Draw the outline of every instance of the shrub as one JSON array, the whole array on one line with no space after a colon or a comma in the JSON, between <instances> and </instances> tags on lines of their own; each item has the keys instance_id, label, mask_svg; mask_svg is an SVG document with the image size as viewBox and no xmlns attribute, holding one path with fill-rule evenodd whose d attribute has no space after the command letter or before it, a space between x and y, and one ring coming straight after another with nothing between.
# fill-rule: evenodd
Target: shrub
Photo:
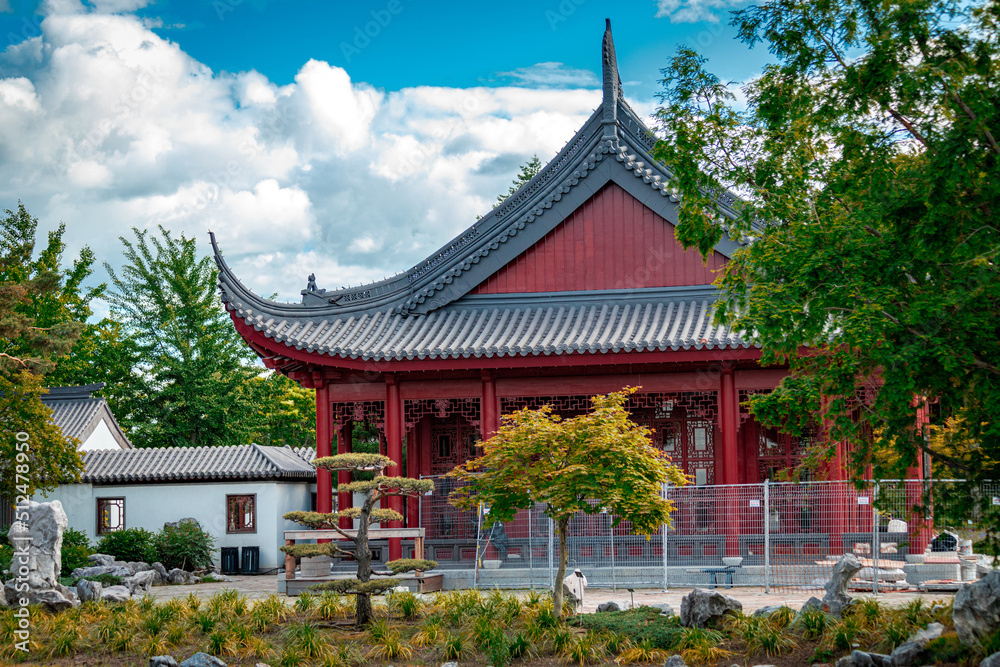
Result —
<instances>
[{"instance_id":1,"label":"shrub","mask_svg":"<svg viewBox=\"0 0 1000 667\"><path fill-rule=\"evenodd\" d=\"M182 521L176 526L166 526L155 538L155 549L161 563L168 569L178 568L190 571L198 567L211 565L216 540L196 523L189 521Z\"/></svg>"},{"instance_id":2,"label":"shrub","mask_svg":"<svg viewBox=\"0 0 1000 667\"><path fill-rule=\"evenodd\" d=\"M637 644L647 641L652 648L670 650L676 648L679 644L682 632L678 616L662 616L659 609L642 606L632 610L582 615L578 617L578 624L590 630L611 632L629 637Z\"/></svg>"},{"instance_id":3,"label":"shrub","mask_svg":"<svg viewBox=\"0 0 1000 667\"><path fill-rule=\"evenodd\" d=\"M142 528L130 528L113 532L103 536L97 544L97 552L112 555L115 559L128 562L139 561L150 563L156 560L156 552L154 544L154 534Z\"/></svg>"},{"instance_id":4,"label":"shrub","mask_svg":"<svg viewBox=\"0 0 1000 667\"><path fill-rule=\"evenodd\" d=\"M86 534L73 528L69 528L63 533L61 577L71 576L74 569L92 565L88 557L92 553L91 544Z\"/></svg>"}]
</instances>

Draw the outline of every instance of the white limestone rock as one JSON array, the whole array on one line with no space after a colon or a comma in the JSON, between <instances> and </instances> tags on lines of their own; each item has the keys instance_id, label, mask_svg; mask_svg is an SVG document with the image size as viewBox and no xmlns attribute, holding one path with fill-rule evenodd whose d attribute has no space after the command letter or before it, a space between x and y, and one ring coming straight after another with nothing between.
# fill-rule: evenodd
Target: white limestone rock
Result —
<instances>
[{"instance_id":1,"label":"white limestone rock","mask_svg":"<svg viewBox=\"0 0 1000 667\"><path fill-rule=\"evenodd\" d=\"M132 599L128 587L120 585L104 588L101 595L101 599L111 602L124 602Z\"/></svg>"},{"instance_id":2,"label":"white limestone rock","mask_svg":"<svg viewBox=\"0 0 1000 667\"><path fill-rule=\"evenodd\" d=\"M102 596L103 586L101 583L83 579L78 581L76 587L77 595L81 602L86 602L94 600L100 600Z\"/></svg>"}]
</instances>

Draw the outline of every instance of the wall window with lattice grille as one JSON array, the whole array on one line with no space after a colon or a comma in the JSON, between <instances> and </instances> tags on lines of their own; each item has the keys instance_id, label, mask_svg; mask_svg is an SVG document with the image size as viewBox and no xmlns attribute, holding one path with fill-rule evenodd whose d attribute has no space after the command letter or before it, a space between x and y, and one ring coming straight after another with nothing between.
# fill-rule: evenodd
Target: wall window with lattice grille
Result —
<instances>
[{"instance_id":1,"label":"wall window with lattice grille","mask_svg":"<svg viewBox=\"0 0 1000 667\"><path fill-rule=\"evenodd\" d=\"M256 533L256 519L255 494L249 495L227 495L227 533Z\"/></svg>"},{"instance_id":2,"label":"wall window with lattice grille","mask_svg":"<svg viewBox=\"0 0 1000 667\"><path fill-rule=\"evenodd\" d=\"M125 528L125 498L97 498L97 535L103 535L120 530Z\"/></svg>"}]
</instances>

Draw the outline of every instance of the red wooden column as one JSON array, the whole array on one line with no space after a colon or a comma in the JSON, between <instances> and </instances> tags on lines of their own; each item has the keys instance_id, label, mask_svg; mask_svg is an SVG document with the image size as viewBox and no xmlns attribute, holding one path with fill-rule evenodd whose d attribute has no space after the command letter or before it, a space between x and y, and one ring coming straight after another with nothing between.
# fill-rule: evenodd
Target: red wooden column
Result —
<instances>
[{"instance_id":1,"label":"red wooden column","mask_svg":"<svg viewBox=\"0 0 1000 667\"><path fill-rule=\"evenodd\" d=\"M497 398L494 375L487 371L482 373L481 378L482 382L481 403L481 436L484 441L492 436L499 428L500 423L499 406Z\"/></svg>"},{"instance_id":2,"label":"red wooden column","mask_svg":"<svg viewBox=\"0 0 1000 667\"><path fill-rule=\"evenodd\" d=\"M739 408L738 397L731 365L724 364L721 371L718 396L719 410L719 424L722 441L722 484L731 485L739 484L739 458L737 433L739 421ZM728 487L722 500L725 516L723 522L726 539L726 553L731 556L739 556L739 530L740 500L736 487Z\"/></svg>"},{"instance_id":3,"label":"red wooden column","mask_svg":"<svg viewBox=\"0 0 1000 667\"><path fill-rule=\"evenodd\" d=\"M345 420L337 425L337 432L338 454L343 454L350 453L353 448L352 434L353 432L353 421ZM341 510L349 508L353 506L353 495L350 493L338 493L338 509ZM352 480L351 472L347 470L342 470L338 472L338 485L349 484ZM353 528L353 520L347 517L343 517L338 520L339 527L345 529L349 529Z\"/></svg>"},{"instance_id":4,"label":"red wooden column","mask_svg":"<svg viewBox=\"0 0 1000 667\"><path fill-rule=\"evenodd\" d=\"M415 423L407 432L406 438L406 476L415 479L420 478L420 456L419 449L422 444L419 440L417 427ZM406 500L406 528L419 527L420 523L419 511L420 507L419 498L409 496Z\"/></svg>"},{"instance_id":5,"label":"red wooden column","mask_svg":"<svg viewBox=\"0 0 1000 667\"><path fill-rule=\"evenodd\" d=\"M325 381L320 381L316 386L316 454L317 458L327 457L331 455L332 428L332 409L329 399L329 384ZM329 471L317 468L317 511L321 513L329 513L333 511L332 498L332 476Z\"/></svg>"},{"instance_id":6,"label":"red wooden column","mask_svg":"<svg viewBox=\"0 0 1000 667\"><path fill-rule=\"evenodd\" d=\"M385 433L387 448L387 454L392 463L386 471L387 476L401 476L402 468L402 445L403 435L402 404L398 383L394 375L386 374ZM402 558L402 551L401 542L399 538L389 540L389 561ZM403 508L402 496L393 496L388 499L389 508L402 514ZM389 522L389 527L401 527L401 521Z\"/></svg>"},{"instance_id":7,"label":"red wooden column","mask_svg":"<svg viewBox=\"0 0 1000 667\"><path fill-rule=\"evenodd\" d=\"M845 481L845 471L843 458L844 452L844 444L841 440L834 443L834 454L831 459L827 461L826 469L827 479L835 484L830 484L831 492L830 497L825 499L829 504L829 525L825 526L828 533L831 553L838 554L843 543L842 535L847 532L847 512L853 509L854 497ZM829 443L831 438L830 431L832 424L827 415L830 398L824 395L821 400L822 431L819 438Z\"/></svg>"}]
</instances>

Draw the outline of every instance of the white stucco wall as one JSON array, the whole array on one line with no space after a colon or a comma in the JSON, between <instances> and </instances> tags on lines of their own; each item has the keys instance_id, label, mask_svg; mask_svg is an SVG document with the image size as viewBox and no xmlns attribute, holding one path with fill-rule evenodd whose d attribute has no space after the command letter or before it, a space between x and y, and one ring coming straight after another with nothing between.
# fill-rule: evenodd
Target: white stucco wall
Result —
<instances>
[{"instance_id":1,"label":"white stucco wall","mask_svg":"<svg viewBox=\"0 0 1000 667\"><path fill-rule=\"evenodd\" d=\"M154 532L160 531L166 522L193 517L217 540L215 558L217 566L221 557L220 547L260 546L260 570L276 568L283 564L284 555L278 549L284 543L283 530L297 528L281 516L288 511L310 509L311 484L304 482L233 482L223 483L144 484L139 485L95 486L88 484L63 485L38 500L61 500L69 520L69 526L85 533L96 543L96 506L98 498L125 498L125 528L141 527ZM226 534L226 495L256 494L256 533Z\"/></svg>"},{"instance_id":2,"label":"white stucco wall","mask_svg":"<svg viewBox=\"0 0 1000 667\"><path fill-rule=\"evenodd\" d=\"M88 439L80 444L79 450L84 451L105 450L109 449L116 450L122 449L121 445L114 437L105 419L101 419Z\"/></svg>"}]
</instances>

